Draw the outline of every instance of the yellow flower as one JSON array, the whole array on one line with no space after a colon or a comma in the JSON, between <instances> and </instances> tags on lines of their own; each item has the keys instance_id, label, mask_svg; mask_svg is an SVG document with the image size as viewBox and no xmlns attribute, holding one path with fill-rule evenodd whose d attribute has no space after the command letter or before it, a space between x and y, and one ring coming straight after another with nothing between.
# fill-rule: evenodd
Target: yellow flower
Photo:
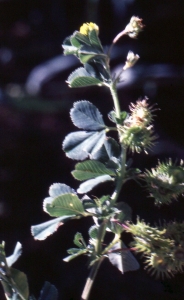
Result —
<instances>
[{"instance_id":1,"label":"yellow flower","mask_svg":"<svg viewBox=\"0 0 184 300\"><path fill-rule=\"evenodd\" d=\"M84 23L80 28L80 33L84 35L88 35L88 32L93 30L94 28L98 34L99 30L98 24L97 26L95 23L89 22L91 23Z\"/></svg>"}]
</instances>

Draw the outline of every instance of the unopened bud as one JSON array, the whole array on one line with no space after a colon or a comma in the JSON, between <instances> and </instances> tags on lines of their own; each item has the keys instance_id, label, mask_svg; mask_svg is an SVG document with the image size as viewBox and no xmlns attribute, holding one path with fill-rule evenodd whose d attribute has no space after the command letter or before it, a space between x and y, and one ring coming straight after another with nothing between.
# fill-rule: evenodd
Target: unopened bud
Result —
<instances>
[{"instance_id":1,"label":"unopened bud","mask_svg":"<svg viewBox=\"0 0 184 300\"><path fill-rule=\"evenodd\" d=\"M124 65L123 70L125 70L133 66L134 66L134 65L137 61L139 59L139 55L137 54L135 54L131 51L129 51L127 57L127 61L126 59L125 66Z\"/></svg>"},{"instance_id":2,"label":"unopened bud","mask_svg":"<svg viewBox=\"0 0 184 300\"><path fill-rule=\"evenodd\" d=\"M126 26L125 30L128 36L132 38L136 38L138 35L141 30L142 32L142 30L144 26L142 23L142 19L141 19L137 17L133 16L130 21L130 23Z\"/></svg>"}]
</instances>

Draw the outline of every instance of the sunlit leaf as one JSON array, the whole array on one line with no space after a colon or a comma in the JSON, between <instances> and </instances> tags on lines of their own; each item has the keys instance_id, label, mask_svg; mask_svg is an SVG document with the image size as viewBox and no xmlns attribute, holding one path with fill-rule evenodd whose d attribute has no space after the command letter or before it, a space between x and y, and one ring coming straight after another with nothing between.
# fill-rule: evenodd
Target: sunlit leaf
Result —
<instances>
[{"instance_id":1,"label":"sunlit leaf","mask_svg":"<svg viewBox=\"0 0 184 300\"><path fill-rule=\"evenodd\" d=\"M67 135L63 143L63 149L66 153L66 155L70 158L78 160L82 160L86 159L89 155L93 155L102 145L105 139L105 131L103 130L99 132L94 131L90 132L88 132L80 131L71 133Z\"/></svg>"},{"instance_id":2,"label":"sunlit leaf","mask_svg":"<svg viewBox=\"0 0 184 300\"><path fill-rule=\"evenodd\" d=\"M15 263L22 253L22 246L20 242L17 242L16 246L15 247L14 251L12 255L8 257L6 257L6 260L9 267L13 266L11 265Z\"/></svg>"},{"instance_id":3,"label":"sunlit leaf","mask_svg":"<svg viewBox=\"0 0 184 300\"><path fill-rule=\"evenodd\" d=\"M89 230L89 234L90 238L95 239L99 238L98 237L98 229L99 227L95 225L94 225L92 226L91 226Z\"/></svg>"},{"instance_id":4,"label":"sunlit leaf","mask_svg":"<svg viewBox=\"0 0 184 300\"><path fill-rule=\"evenodd\" d=\"M93 179L88 180L81 184L78 189L77 192L80 194L82 194L90 191L96 186L101 183L108 181L113 181L113 178L111 176L107 175L101 175L103 176L99 176Z\"/></svg>"},{"instance_id":5,"label":"sunlit leaf","mask_svg":"<svg viewBox=\"0 0 184 300\"><path fill-rule=\"evenodd\" d=\"M139 269L139 264L133 255L128 249L122 241L120 241L114 245L110 250L110 253L108 254L109 260L113 265L119 269L121 273L124 273L128 271L135 271Z\"/></svg>"},{"instance_id":6,"label":"sunlit leaf","mask_svg":"<svg viewBox=\"0 0 184 300\"><path fill-rule=\"evenodd\" d=\"M85 215L85 212L82 203L78 197L74 194L64 194L54 198L52 202L48 202L45 198L43 205L43 208L45 212L46 212L51 216L57 217L66 216L81 215Z\"/></svg>"},{"instance_id":7,"label":"sunlit leaf","mask_svg":"<svg viewBox=\"0 0 184 300\"><path fill-rule=\"evenodd\" d=\"M73 215L69 216L64 216L57 218L51 220L37 225L31 226L31 232L34 237L35 240L43 240L45 239L56 231L59 227L59 226L63 225L66 221L75 216L76 215Z\"/></svg>"},{"instance_id":8,"label":"sunlit leaf","mask_svg":"<svg viewBox=\"0 0 184 300\"><path fill-rule=\"evenodd\" d=\"M81 67L75 70L75 71L71 73L67 80L67 82L69 85L69 86L73 88L78 87L82 87L96 85L102 85L102 81L95 77L93 77L87 72L85 68Z\"/></svg>"},{"instance_id":9,"label":"sunlit leaf","mask_svg":"<svg viewBox=\"0 0 184 300\"><path fill-rule=\"evenodd\" d=\"M61 183L55 183L51 185L49 189L49 195L53 198L54 198L60 195L68 193L75 193L74 189L73 189L69 186L65 184Z\"/></svg>"},{"instance_id":10,"label":"sunlit leaf","mask_svg":"<svg viewBox=\"0 0 184 300\"><path fill-rule=\"evenodd\" d=\"M82 181L85 180L91 179L102 175L107 174L112 176L116 176L116 174L114 171L107 168L106 168L104 164L98 161L92 160L86 160L85 162L79 163L75 165L75 169L76 170L72 171L72 175L77 179Z\"/></svg>"},{"instance_id":11,"label":"sunlit leaf","mask_svg":"<svg viewBox=\"0 0 184 300\"><path fill-rule=\"evenodd\" d=\"M95 105L94 105L88 101L85 100L81 101L75 102L73 107L70 112L71 118L75 126L82 129L92 131L97 131L101 130L105 128L105 125L101 114Z\"/></svg>"}]
</instances>

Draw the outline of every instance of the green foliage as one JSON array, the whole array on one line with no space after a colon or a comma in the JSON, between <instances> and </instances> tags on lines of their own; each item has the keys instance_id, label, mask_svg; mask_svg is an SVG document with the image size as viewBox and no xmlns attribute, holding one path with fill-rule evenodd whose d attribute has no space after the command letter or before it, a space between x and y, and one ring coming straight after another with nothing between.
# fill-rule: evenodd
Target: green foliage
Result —
<instances>
[{"instance_id":1,"label":"green foliage","mask_svg":"<svg viewBox=\"0 0 184 300\"><path fill-rule=\"evenodd\" d=\"M126 27L114 39L108 53L104 52L98 35L100 30L95 23L86 23L81 26L80 31L76 31L63 41L64 55L75 55L83 66L73 71L67 80L69 87L104 86L109 88L113 101L114 110L108 114L109 119L114 123L114 127L109 127L105 125L101 114L95 105L86 100L75 102L70 112L70 116L73 123L80 131L71 132L64 138L63 147L67 157L79 161L72 172L73 177L82 182L76 191L68 185L61 183L54 183L49 189L49 196L43 200L43 208L45 212L54 218L43 223L31 227L32 234L36 240L43 240L52 234L69 219L77 219L90 216L95 223L88 229L89 239L87 243L80 232L76 232L74 239L75 248L68 249L68 256L63 260L67 262L81 255L87 255L89 264L92 269L81 299L87 300L97 271L103 259L107 258L121 273L138 270L139 264L131 252L132 251L140 252L145 259L146 268L156 275L171 275L184 270L184 241L183 237L184 227L183 223L172 222L159 227L152 227L144 222L138 220L136 224L131 223L132 211L129 205L123 201L119 201L122 186L129 180L144 180L147 190L157 205L168 204L184 192L184 171L183 162L178 166L170 160L165 163L159 162L158 166L150 170L141 171L136 168L131 168L131 160L127 158L130 152L145 152L152 147L157 136L154 132L153 122L155 110L154 106L150 106L147 98L131 103L129 107L129 112L121 111L117 91L117 84L120 80L123 71L133 66L140 57L129 50L123 70L117 75L111 77L110 66L110 56L112 47L124 34L134 39L143 28L142 20L134 16ZM27 280L25 274L10 267L20 255L21 246L18 242L12 256L6 258L4 251L4 244L0 245L0 276L7 300L28 300L29 294ZM50 284L45 282L39 300L57 300L57 290ZM103 183L103 190L106 182L110 182L109 187L113 191L108 195L104 194L99 197L86 195L95 187ZM130 249L126 247L123 241L126 232L131 233L134 240L130 245ZM112 130L117 132L117 139L107 136ZM76 194L84 194L81 200ZM35 300L34 295L29 299Z\"/></svg>"}]
</instances>

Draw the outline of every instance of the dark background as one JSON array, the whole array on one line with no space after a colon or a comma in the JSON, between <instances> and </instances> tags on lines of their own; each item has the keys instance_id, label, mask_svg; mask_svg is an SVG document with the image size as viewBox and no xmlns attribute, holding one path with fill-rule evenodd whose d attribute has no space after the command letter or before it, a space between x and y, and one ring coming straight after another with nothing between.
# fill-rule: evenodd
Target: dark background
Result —
<instances>
[{"instance_id":1,"label":"dark background","mask_svg":"<svg viewBox=\"0 0 184 300\"><path fill-rule=\"evenodd\" d=\"M0 241L5 241L7 255L11 254L17 241L23 243L23 254L14 266L27 274L31 293L37 298L45 280L52 283L59 289L59 299L79 300L88 273L87 260L84 256L69 263L61 261L67 254L66 250L73 246L73 237L77 231L82 232L87 241L88 237L87 230L93 222L89 219L68 222L53 235L43 242L35 241L30 232L30 226L51 219L42 209L42 201L48 194L48 187L55 182L63 182L77 189L78 184L70 174L74 167L74 162L67 158L62 150L62 141L68 133L75 130L69 118L69 111L74 101L87 99L92 102L99 108L107 122L107 114L112 108L112 102L108 90L100 88L69 89L65 81L70 73L79 63L72 57L62 57L61 44L65 37L71 34L85 22L93 21L99 25L102 44L108 46L116 34L126 26L132 15L141 17L146 27L136 40L124 37L113 50L111 66L114 71L123 66L129 49L139 54L140 59L135 67L124 75L123 81L118 88L122 110L127 110L130 102L134 102L140 97L148 96L151 103L158 103L159 109L155 127L159 137L159 142L149 156L144 154L133 156L135 166L142 169L155 166L159 158L184 159L184 90L183 86L184 76L184 26L183 22L184 6L183 0L148 0L43 0L0 0L0 7ZM148 275L141 264L140 271L127 273L123 276L106 260L98 273L90 300L112 300L183 299L184 291L183 285L184 275L179 273L174 279L156 280ZM184 206L182 196L177 203L157 209L154 205L153 200L146 197L146 193L135 183L131 182L124 187L121 196L132 206L134 221L139 216L152 224L161 220L183 220ZM111 193L108 187L96 189L93 193L100 196L105 190ZM2 293L0 299L5 299Z\"/></svg>"}]
</instances>

